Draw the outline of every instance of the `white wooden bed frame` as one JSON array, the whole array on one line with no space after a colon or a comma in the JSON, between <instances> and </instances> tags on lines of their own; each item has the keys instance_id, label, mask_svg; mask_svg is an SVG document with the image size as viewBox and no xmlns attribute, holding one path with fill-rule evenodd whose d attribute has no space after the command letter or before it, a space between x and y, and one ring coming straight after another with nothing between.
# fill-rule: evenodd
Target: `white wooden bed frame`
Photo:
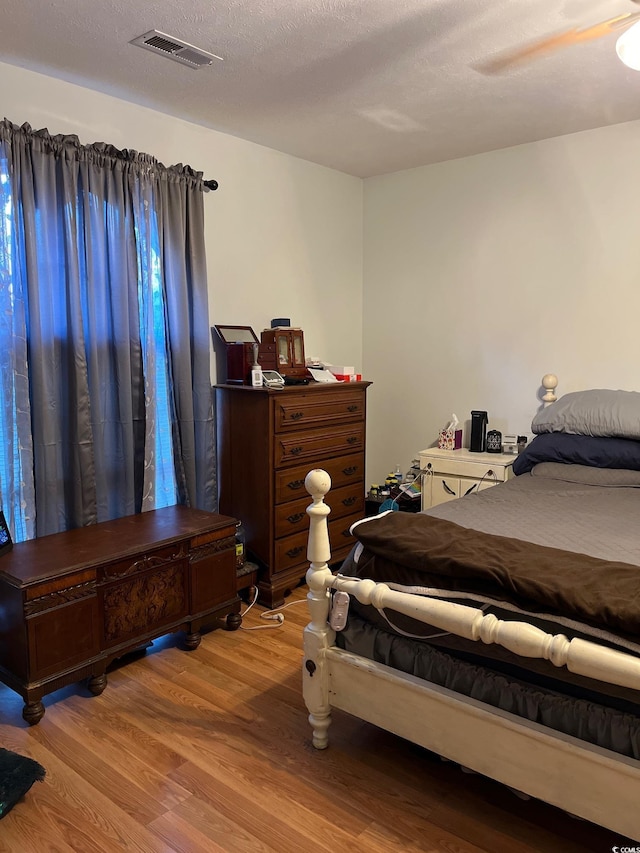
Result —
<instances>
[{"instance_id":1,"label":"white wooden bed frame","mask_svg":"<svg viewBox=\"0 0 640 853\"><path fill-rule=\"evenodd\" d=\"M640 690L640 659L587 641L551 635L520 621L506 622L463 605L392 590L381 582L336 577L329 568L330 554L327 520L330 510L323 500L332 485L328 474L319 468L308 473L305 485L314 502L307 509L310 519L307 583L311 621L304 631L303 693L313 731L313 746L326 749L332 708L338 708L511 787L640 842L640 762L587 743L339 648L328 620L331 589L344 590L364 604L389 608L460 636L486 643L497 643L522 656L546 659L575 673L609 683ZM556 377L544 376L545 403L553 402Z\"/></svg>"}]
</instances>

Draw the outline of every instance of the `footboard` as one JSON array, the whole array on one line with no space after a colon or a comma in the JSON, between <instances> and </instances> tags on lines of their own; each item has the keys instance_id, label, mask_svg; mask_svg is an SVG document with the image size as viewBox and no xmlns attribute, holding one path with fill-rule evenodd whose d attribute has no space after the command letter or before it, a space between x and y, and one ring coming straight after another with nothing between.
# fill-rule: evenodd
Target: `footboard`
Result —
<instances>
[{"instance_id":1,"label":"footboard","mask_svg":"<svg viewBox=\"0 0 640 853\"><path fill-rule=\"evenodd\" d=\"M335 633L329 625L330 589L344 590L364 604L392 609L470 640L499 644L521 656L544 659L590 678L640 690L640 662L633 656L585 641L547 633L521 621L506 622L463 605L393 590L383 583L334 576L329 567L330 553L327 520L330 510L323 500L332 485L327 472L317 469L308 474L304 484L311 496L307 583L311 620L304 631L303 691L316 749L327 748L332 706L348 712L521 791L640 841L640 819L636 805L640 799L640 763L552 730L335 647Z\"/></svg>"}]
</instances>

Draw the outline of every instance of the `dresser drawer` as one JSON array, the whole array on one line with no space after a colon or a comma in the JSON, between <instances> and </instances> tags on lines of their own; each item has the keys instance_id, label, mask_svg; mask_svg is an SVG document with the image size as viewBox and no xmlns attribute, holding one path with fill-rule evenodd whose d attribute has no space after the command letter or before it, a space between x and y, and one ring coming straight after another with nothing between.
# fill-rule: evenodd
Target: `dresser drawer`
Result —
<instances>
[{"instance_id":1,"label":"dresser drawer","mask_svg":"<svg viewBox=\"0 0 640 853\"><path fill-rule=\"evenodd\" d=\"M308 564L306 551L307 547L308 532L306 529L301 532L276 541L276 554L275 573L291 569L298 565L304 570L304 566ZM338 518L329 522L328 527L329 531L330 545L332 556L345 549L354 545L356 541L349 531L351 525L363 517L363 512L357 512L347 516Z\"/></svg>"},{"instance_id":2,"label":"dresser drawer","mask_svg":"<svg viewBox=\"0 0 640 853\"><path fill-rule=\"evenodd\" d=\"M321 460L316 465L326 471L332 479L332 489L338 488L349 483L358 483L363 492L365 468L364 454L362 452L354 454ZM309 503L310 499L305 490L304 484L305 478L310 469L309 463L305 463L299 466L275 472L275 503L278 504L296 499L303 495Z\"/></svg>"},{"instance_id":3,"label":"dresser drawer","mask_svg":"<svg viewBox=\"0 0 640 853\"><path fill-rule=\"evenodd\" d=\"M347 552L358 542L350 532L350 527L357 521L362 520L364 513L362 512L357 513L330 521L328 526L330 539L331 561L335 563L336 557L341 559L346 556L345 547Z\"/></svg>"},{"instance_id":4,"label":"dresser drawer","mask_svg":"<svg viewBox=\"0 0 640 853\"><path fill-rule=\"evenodd\" d=\"M328 429L312 430L285 435L281 434L275 438L274 463L276 467L302 461L311 462L344 453L364 450L365 438L365 424L361 422L350 426L334 427Z\"/></svg>"},{"instance_id":5,"label":"dresser drawer","mask_svg":"<svg viewBox=\"0 0 640 853\"><path fill-rule=\"evenodd\" d=\"M333 394L325 394L320 398L315 394L304 397L284 397L276 401L274 409L275 419L274 428L275 432L304 428L308 426L316 427L352 421L360 421L364 419L365 413L365 397L363 391L341 392Z\"/></svg>"},{"instance_id":6,"label":"dresser drawer","mask_svg":"<svg viewBox=\"0 0 640 853\"><path fill-rule=\"evenodd\" d=\"M277 507L275 517L276 537L280 538L302 530L308 531L309 519L306 509L311 503L309 496L296 501L288 502ZM332 489L330 495L331 519L357 512L362 516L364 512L364 496L361 482L336 489Z\"/></svg>"}]
</instances>

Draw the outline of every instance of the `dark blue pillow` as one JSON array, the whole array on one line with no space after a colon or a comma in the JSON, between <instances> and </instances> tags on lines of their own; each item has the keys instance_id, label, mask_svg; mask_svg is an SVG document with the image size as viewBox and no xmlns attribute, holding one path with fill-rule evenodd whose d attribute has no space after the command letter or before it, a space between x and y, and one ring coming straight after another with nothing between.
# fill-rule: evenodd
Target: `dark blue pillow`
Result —
<instances>
[{"instance_id":1,"label":"dark blue pillow","mask_svg":"<svg viewBox=\"0 0 640 853\"><path fill-rule=\"evenodd\" d=\"M621 438L584 436L557 432L540 434L534 437L530 444L515 459L513 465L513 474L518 475L529 472L537 464L543 462L558 462L578 464L599 468L606 468L640 470L640 441Z\"/></svg>"}]
</instances>

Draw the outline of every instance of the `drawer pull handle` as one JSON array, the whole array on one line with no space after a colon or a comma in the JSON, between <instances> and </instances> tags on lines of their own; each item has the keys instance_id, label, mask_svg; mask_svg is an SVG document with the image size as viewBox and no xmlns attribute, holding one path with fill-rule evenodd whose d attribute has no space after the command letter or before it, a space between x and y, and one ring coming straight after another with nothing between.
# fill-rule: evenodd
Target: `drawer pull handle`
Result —
<instances>
[{"instance_id":1,"label":"drawer pull handle","mask_svg":"<svg viewBox=\"0 0 640 853\"><path fill-rule=\"evenodd\" d=\"M307 513L301 512L297 513L288 516L286 520L292 524L295 524L302 520Z\"/></svg>"},{"instance_id":2,"label":"drawer pull handle","mask_svg":"<svg viewBox=\"0 0 640 853\"><path fill-rule=\"evenodd\" d=\"M304 417L304 413L300 411L296 412L294 412L290 414L290 419L297 420L298 420L303 417Z\"/></svg>"},{"instance_id":3,"label":"drawer pull handle","mask_svg":"<svg viewBox=\"0 0 640 853\"><path fill-rule=\"evenodd\" d=\"M445 491L447 493L450 495L455 495L455 491L450 488L444 480L442 480L442 484Z\"/></svg>"},{"instance_id":4,"label":"drawer pull handle","mask_svg":"<svg viewBox=\"0 0 640 853\"><path fill-rule=\"evenodd\" d=\"M347 443L351 445L358 442L358 440L359 440L357 436L351 436L347 439Z\"/></svg>"},{"instance_id":5,"label":"drawer pull handle","mask_svg":"<svg viewBox=\"0 0 640 853\"><path fill-rule=\"evenodd\" d=\"M358 499L354 496L350 496L352 497L345 498L342 502L345 507L352 506L357 500Z\"/></svg>"},{"instance_id":6,"label":"drawer pull handle","mask_svg":"<svg viewBox=\"0 0 640 853\"><path fill-rule=\"evenodd\" d=\"M346 476L351 476L355 474L357 472L358 468L357 466L350 466L343 469L342 470L343 475Z\"/></svg>"},{"instance_id":7,"label":"drawer pull handle","mask_svg":"<svg viewBox=\"0 0 640 853\"><path fill-rule=\"evenodd\" d=\"M359 409L359 405L355 404L354 404L347 406L347 410L350 412L357 412Z\"/></svg>"},{"instance_id":8,"label":"drawer pull handle","mask_svg":"<svg viewBox=\"0 0 640 853\"><path fill-rule=\"evenodd\" d=\"M292 490L297 490L303 487L304 485L304 481L303 479L299 479L297 480L291 481L287 484L287 488L291 489Z\"/></svg>"},{"instance_id":9,"label":"drawer pull handle","mask_svg":"<svg viewBox=\"0 0 640 853\"><path fill-rule=\"evenodd\" d=\"M305 550L305 546L297 546L299 547L292 548L287 551L286 554L289 558L294 558L296 557Z\"/></svg>"},{"instance_id":10,"label":"drawer pull handle","mask_svg":"<svg viewBox=\"0 0 640 853\"><path fill-rule=\"evenodd\" d=\"M303 452L303 447L301 446L297 446L292 448L291 447L290 454L295 456Z\"/></svg>"},{"instance_id":11,"label":"drawer pull handle","mask_svg":"<svg viewBox=\"0 0 640 853\"><path fill-rule=\"evenodd\" d=\"M476 483L471 486L471 487L467 489L464 496L466 496L470 494L475 490L477 489L478 485L477 483Z\"/></svg>"}]
</instances>

